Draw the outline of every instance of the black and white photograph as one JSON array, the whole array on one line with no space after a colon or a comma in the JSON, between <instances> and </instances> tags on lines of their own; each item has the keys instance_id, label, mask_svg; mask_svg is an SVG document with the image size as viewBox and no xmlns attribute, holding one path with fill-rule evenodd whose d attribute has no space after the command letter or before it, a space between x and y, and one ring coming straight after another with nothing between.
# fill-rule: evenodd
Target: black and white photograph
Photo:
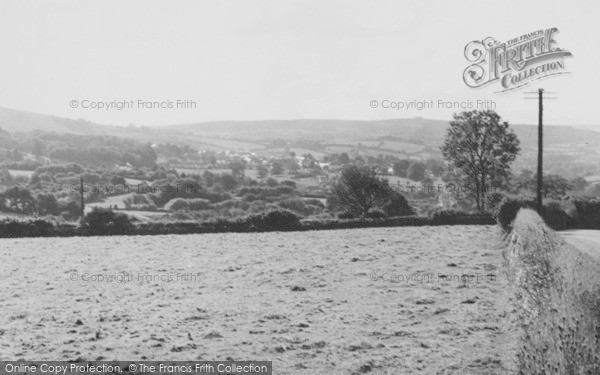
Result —
<instances>
[{"instance_id":1,"label":"black and white photograph","mask_svg":"<svg viewBox=\"0 0 600 375\"><path fill-rule=\"evenodd\" d=\"M0 375L228 375L600 375L600 49L597 45L600 1L527 0L522 2L417 0L0 0Z\"/></svg>"}]
</instances>

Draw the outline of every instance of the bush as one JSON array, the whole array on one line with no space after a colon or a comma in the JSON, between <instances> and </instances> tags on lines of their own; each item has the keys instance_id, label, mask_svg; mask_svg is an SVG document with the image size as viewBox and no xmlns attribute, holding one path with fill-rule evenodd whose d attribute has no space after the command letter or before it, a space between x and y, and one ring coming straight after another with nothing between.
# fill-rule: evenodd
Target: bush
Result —
<instances>
[{"instance_id":1,"label":"bush","mask_svg":"<svg viewBox=\"0 0 600 375\"><path fill-rule=\"evenodd\" d=\"M133 227L127 215L113 212L111 209L95 208L91 212L85 215L84 220L85 229L91 234L98 235L104 235L127 234Z\"/></svg>"}]
</instances>

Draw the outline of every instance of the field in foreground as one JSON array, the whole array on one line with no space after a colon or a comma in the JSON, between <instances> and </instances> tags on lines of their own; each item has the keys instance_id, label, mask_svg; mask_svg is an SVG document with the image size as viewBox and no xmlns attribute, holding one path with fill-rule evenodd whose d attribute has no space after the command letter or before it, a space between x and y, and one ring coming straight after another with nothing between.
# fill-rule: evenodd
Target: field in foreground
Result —
<instances>
[{"instance_id":1,"label":"field in foreground","mask_svg":"<svg viewBox=\"0 0 600 375\"><path fill-rule=\"evenodd\" d=\"M503 261L495 226L455 226L447 227L412 227L281 233L182 235L178 236L0 239L0 308L0 360L226 360L273 360L274 374L493 374L513 367L515 337L510 288L501 268ZM473 275L460 280L461 274Z\"/></svg>"}]
</instances>

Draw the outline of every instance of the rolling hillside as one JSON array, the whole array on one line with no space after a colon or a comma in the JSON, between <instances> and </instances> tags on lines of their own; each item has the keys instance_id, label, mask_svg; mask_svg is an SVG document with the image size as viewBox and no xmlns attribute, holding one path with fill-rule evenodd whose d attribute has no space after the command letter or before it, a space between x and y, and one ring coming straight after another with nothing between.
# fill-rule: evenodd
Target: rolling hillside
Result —
<instances>
[{"instance_id":1,"label":"rolling hillside","mask_svg":"<svg viewBox=\"0 0 600 375\"><path fill-rule=\"evenodd\" d=\"M88 135L107 135L132 139L142 142L170 142L176 144L187 144L199 150L253 152L267 156L280 154L287 150L302 153L310 152L316 155L337 152L346 152L363 155L391 154L396 156L422 159L439 155L439 147L443 141L448 125L447 121L420 118L367 121L315 119L248 121L229 121L147 127L124 127L96 124L88 121L68 119L8 109L0 108L0 128L11 131L22 132L37 130L48 132ZM567 165L597 164L600 153L600 133L568 126L546 126L544 132L545 151L549 156L548 161L564 157ZM519 168L530 168L535 161L537 146L537 125L511 125L522 143L522 154L517 162ZM564 173L564 167L552 173ZM548 170L552 172L552 165L548 165Z\"/></svg>"}]
</instances>

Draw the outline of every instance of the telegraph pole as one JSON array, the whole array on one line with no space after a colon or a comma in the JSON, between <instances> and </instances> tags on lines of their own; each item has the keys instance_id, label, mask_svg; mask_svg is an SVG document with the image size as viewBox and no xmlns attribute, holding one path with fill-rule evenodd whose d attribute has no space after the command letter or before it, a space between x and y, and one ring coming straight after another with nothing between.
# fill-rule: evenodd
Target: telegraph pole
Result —
<instances>
[{"instance_id":1,"label":"telegraph pole","mask_svg":"<svg viewBox=\"0 0 600 375\"><path fill-rule=\"evenodd\" d=\"M83 220L85 207L84 202L84 192L83 181L83 177L81 177L80 180L80 199L81 205L80 203L81 209L81 217Z\"/></svg>"},{"instance_id":2,"label":"telegraph pole","mask_svg":"<svg viewBox=\"0 0 600 375\"><path fill-rule=\"evenodd\" d=\"M536 199L536 209L541 216L543 212L543 206L542 202L543 198L543 99L556 99L556 97L544 97L544 94L557 94L554 92L546 92L544 89L540 88L535 92L525 92L525 94L537 94L537 97L525 97L525 99L538 99L538 155L537 176Z\"/></svg>"},{"instance_id":3,"label":"telegraph pole","mask_svg":"<svg viewBox=\"0 0 600 375\"><path fill-rule=\"evenodd\" d=\"M543 211L542 199L543 179L543 93L544 91L541 87L538 91L538 103L539 107L538 122L538 155L537 178L537 210L539 215L542 215Z\"/></svg>"}]
</instances>

